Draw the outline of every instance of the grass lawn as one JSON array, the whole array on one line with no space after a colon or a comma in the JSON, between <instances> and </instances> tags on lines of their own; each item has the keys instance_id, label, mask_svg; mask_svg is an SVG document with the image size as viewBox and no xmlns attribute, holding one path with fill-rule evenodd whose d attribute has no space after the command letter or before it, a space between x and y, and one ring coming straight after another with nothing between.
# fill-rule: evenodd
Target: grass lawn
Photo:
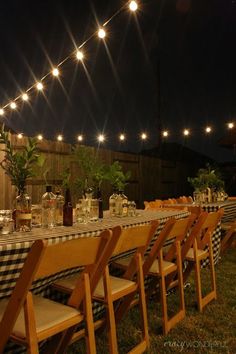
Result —
<instances>
[{"instance_id":1,"label":"grass lawn","mask_svg":"<svg viewBox=\"0 0 236 354\"><path fill-rule=\"evenodd\" d=\"M187 314L184 320L171 330L167 336L162 335L161 328L161 309L155 298L148 301L149 328L150 340L150 347L147 353L158 354L179 353L190 354L195 353L204 354L221 353L236 354L236 248L228 250L216 266L217 288L218 299L207 305L202 315L199 313L196 306L194 281L193 280L193 272L189 281L191 285L185 289L186 310ZM133 308L120 324L118 327L119 349L120 354L127 353L138 340L139 336L139 314L137 308ZM96 334L97 350L97 354L108 354L108 349L107 340L105 331L101 334ZM69 348L68 353L86 353L84 342L80 341ZM177 293L168 296L169 307L173 309L178 306ZM204 269L202 285L204 290L209 282L208 272Z\"/></svg>"}]
</instances>

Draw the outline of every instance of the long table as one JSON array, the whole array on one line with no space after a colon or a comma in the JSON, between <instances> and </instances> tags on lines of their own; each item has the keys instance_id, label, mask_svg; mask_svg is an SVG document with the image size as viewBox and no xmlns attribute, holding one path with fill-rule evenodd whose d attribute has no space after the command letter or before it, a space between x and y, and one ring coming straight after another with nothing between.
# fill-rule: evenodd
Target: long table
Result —
<instances>
[{"instance_id":1,"label":"long table","mask_svg":"<svg viewBox=\"0 0 236 354\"><path fill-rule=\"evenodd\" d=\"M32 243L38 239L47 239L51 243L56 243L80 237L95 237L99 235L101 231L108 228L112 228L118 225L125 227L132 227L132 226L145 224L156 219L160 220L160 225L157 231L156 237L166 221L171 217L180 218L186 217L190 212L180 210L160 211L156 212L139 210L137 216L120 218L107 216L97 222L91 222L87 224L80 224L69 227L64 227L62 226L51 229L34 228L31 232L23 233L15 233L7 235L0 235L0 298L6 297L10 295L14 287ZM43 293L55 279L54 277L49 279L43 279L38 281L33 284L33 291L36 293ZM56 276L56 279L64 277L71 273L71 271L63 272Z\"/></svg>"}]
</instances>

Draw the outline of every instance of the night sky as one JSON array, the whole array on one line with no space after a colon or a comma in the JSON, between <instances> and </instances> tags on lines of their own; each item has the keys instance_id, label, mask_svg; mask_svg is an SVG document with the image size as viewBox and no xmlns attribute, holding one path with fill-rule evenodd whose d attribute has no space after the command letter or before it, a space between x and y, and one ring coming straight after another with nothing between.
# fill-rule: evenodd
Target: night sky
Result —
<instances>
[{"instance_id":1,"label":"night sky","mask_svg":"<svg viewBox=\"0 0 236 354\"><path fill-rule=\"evenodd\" d=\"M235 159L233 151L219 148L217 144L218 140L227 134L226 122L236 120L236 52L235 48L236 28L236 2L232 0L147 0L139 3L140 7L135 15L125 8L105 27L108 33L105 42L94 37L83 48L85 55L84 66L72 56L60 68L60 80L49 75L43 82L45 88L42 94L34 89L29 92L31 102L23 103L19 99L17 111L12 112L7 107L3 121L17 132L32 136L41 133L48 138L55 139L58 133L62 133L66 141L75 143L77 134L81 133L85 135L85 143L92 145L96 144L96 135L102 131L108 137L104 147L136 152L143 148L150 148L160 143L159 129L168 129L170 133L168 141L172 142L176 141L222 161ZM75 51L76 47L97 30L98 23L102 24L127 2L115 0L109 1L102 0L90 1L53 0L29 1L10 0L0 3L0 107L6 104L43 77L55 66ZM138 135L145 130L149 137L147 142L141 143ZM126 132L127 141L121 144L117 139L120 132ZM210 124L214 130L211 136L206 136L203 129ZM189 128L192 135L184 139L182 134L183 128Z\"/></svg>"}]
</instances>

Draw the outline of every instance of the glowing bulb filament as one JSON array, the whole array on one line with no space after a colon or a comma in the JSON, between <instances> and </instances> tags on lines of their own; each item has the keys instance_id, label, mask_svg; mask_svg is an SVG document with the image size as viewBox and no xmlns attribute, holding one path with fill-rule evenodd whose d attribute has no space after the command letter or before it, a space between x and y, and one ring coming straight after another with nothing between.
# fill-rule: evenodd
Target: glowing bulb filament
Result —
<instances>
[{"instance_id":1,"label":"glowing bulb filament","mask_svg":"<svg viewBox=\"0 0 236 354\"><path fill-rule=\"evenodd\" d=\"M41 141L43 140L43 137L40 133L37 137L38 140Z\"/></svg>"},{"instance_id":2,"label":"glowing bulb filament","mask_svg":"<svg viewBox=\"0 0 236 354\"><path fill-rule=\"evenodd\" d=\"M98 141L100 142L104 142L105 138L104 135L100 134L98 137Z\"/></svg>"},{"instance_id":3,"label":"glowing bulb filament","mask_svg":"<svg viewBox=\"0 0 236 354\"><path fill-rule=\"evenodd\" d=\"M22 139L23 138L23 134L21 133L20 132L17 136L18 139Z\"/></svg>"},{"instance_id":4,"label":"glowing bulb filament","mask_svg":"<svg viewBox=\"0 0 236 354\"><path fill-rule=\"evenodd\" d=\"M0 109L0 115L4 115L4 109Z\"/></svg>"},{"instance_id":5,"label":"glowing bulb filament","mask_svg":"<svg viewBox=\"0 0 236 354\"><path fill-rule=\"evenodd\" d=\"M146 133L142 133L141 135L141 139L144 140L148 139L147 138L147 134Z\"/></svg>"},{"instance_id":6,"label":"glowing bulb filament","mask_svg":"<svg viewBox=\"0 0 236 354\"><path fill-rule=\"evenodd\" d=\"M206 127L205 131L207 134L212 132L212 128L208 126L209 127Z\"/></svg>"},{"instance_id":7,"label":"glowing bulb filament","mask_svg":"<svg viewBox=\"0 0 236 354\"><path fill-rule=\"evenodd\" d=\"M57 139L58 141L62 141L63 140L63 136L62 135L58 135Z\"/></svg>"},{"instance_id":8,"label":"glowing bulb filament","mask_svg":"<svg viewBox=\"0 0 236 354\"><path fill-rule=\"evenodd\" d=\"M162 132L163 137L168 137L169 133L168 131L163 131L163 134Z\"/></svg>"},{"instance_id":9,"label":"glowing bulb filament","mask_svg":"<svg viewBox=\"0 0 236 354\"><path fill-rule=\"evenodd\" d=\"M228 128L231 129L234 127L234 123L230 122L229 124L228 122Z\"/></svg>"},{"instance_id":10,"label":"glowing bulb filament","mask_svg":"<svg viewBox=\"0 0 236 354\"><path fill-rule=\"evenodd\" d=\"M125 135L124 134L120 134L120 138L119 136L120 141L124 141L125 139Z\"/></svg>"},{"instance_id":11,"label":"glowing bulb filament","mask_svg":"<svg viewBox=\"0 0 236 354\"><path fill-rule=\"evenodd\" d=\"M83 141L83 136L82 135L78 135L77 139L79 142Z\"/></svg>"}]
</instances>

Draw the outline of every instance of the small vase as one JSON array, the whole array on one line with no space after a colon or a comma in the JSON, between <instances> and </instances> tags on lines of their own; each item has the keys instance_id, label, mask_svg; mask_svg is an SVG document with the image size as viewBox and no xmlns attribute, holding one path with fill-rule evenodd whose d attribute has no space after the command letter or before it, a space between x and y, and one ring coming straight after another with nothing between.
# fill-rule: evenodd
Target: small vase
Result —
<instances>
[{"instance_id":1,"label":"small vase","mask_svg":"<svg viewBox=\"0 0 236 354\"><path fill-rule=\"evenodd\" d=\"M31 230L31 221L32 217L31 210L31 199L29 195L23 190L24 191L19 191L19 193L15 201L15 231L26 232L32 231Z\"/></svg>"}]
</instances>

